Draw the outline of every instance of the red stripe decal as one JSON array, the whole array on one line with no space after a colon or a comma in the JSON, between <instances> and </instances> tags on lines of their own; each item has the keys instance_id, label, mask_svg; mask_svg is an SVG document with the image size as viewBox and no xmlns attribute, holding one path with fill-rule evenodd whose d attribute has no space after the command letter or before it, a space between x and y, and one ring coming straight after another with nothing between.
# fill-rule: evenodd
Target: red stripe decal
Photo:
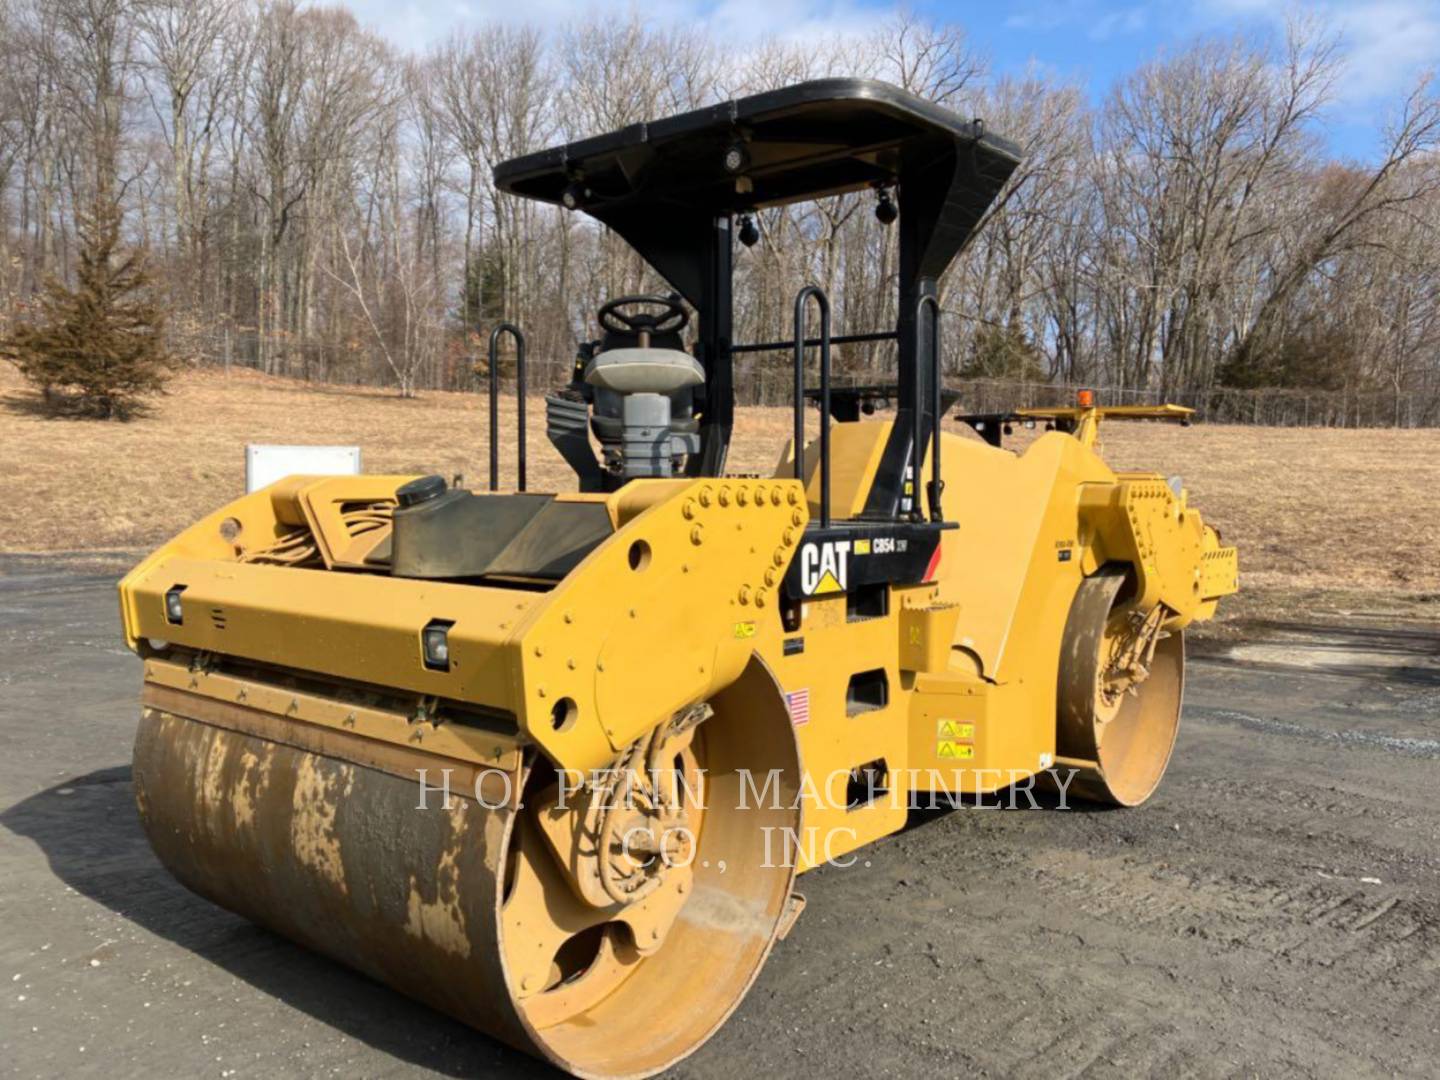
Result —
<instances>
[{"instance_id":1,"label":"red stripe decal","mask_svg":"<svg viewBox=\"0 0 1440 1080\"><path fill-rule=\"evenodd\" d=\"M940 561L943 545L939 539L937 539L936 545L924 576L923 581L927 583L932 582Z\"/></svg>"}]
</instances>

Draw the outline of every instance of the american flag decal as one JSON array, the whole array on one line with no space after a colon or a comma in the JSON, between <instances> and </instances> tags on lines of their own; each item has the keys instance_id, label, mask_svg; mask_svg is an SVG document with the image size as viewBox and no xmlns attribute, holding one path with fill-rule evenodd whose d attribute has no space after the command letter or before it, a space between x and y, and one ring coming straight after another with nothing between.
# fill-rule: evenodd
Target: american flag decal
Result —
<instances>
[{"instance_id":1,"label":"american flag decal","mask_svg":"<svg viewBox=\"0 0 1440 1080\"><path fill-rule=\"evenodd\" d=\"M810 690L806 688L785 694L786 702L792 723L795 727L807 724L810 718Z\"/></svg>"}]
</instances>

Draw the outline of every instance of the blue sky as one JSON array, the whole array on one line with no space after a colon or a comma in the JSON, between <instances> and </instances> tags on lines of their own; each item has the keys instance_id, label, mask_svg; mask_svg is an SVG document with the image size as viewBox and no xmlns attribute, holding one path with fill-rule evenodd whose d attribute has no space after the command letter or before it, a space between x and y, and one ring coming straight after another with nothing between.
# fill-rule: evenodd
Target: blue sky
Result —
<instances>
[{"instance_id":1,"label":"blue sky","mask_svg":"<svg viewBox=\"0 0 1440 1080\"><path fill-rule=\"evenodd\" d=\"M1313 16L1341 37L1349 64L1330 113L1330 141L1335 154L1364 159L1374 154L1377 127L1392 113L1421 70L1440 64L1440 0L1173 0L1169 3L1142 0L1022 0L1007 4L964 2L960 0L910 0L910 8L966 27L976 48L989 57L992 72L1018 74L1034 63L1083 84L1097 101L1117 78L1144 61L1207 34L1276 34L1290 13ZM466 26L493 20L530 21L553 27L580 13L640 11L660 22L708 23L720 39L739 46L768 35L803 38L818 32L854 32L895 8L884 0L656 0L641 5L632 0L387 0L347 0L360 19L404 47L417 48Z\"/></svg>"}]
</instances>

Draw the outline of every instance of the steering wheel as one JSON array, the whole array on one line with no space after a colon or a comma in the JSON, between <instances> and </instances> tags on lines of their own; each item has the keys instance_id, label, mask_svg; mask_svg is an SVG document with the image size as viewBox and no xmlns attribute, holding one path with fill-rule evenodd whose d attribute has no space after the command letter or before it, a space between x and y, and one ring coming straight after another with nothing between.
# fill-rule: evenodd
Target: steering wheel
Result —
<instances>
[{"instance_id":1,"label":"steering wheel","mask_svg":"<svg viewBox=\"0 0 1440 1080\"><path fill-rule=\"evenodd\" d=\"M689 314L674 294L668 296L656 295L634 295L620 297L607 302L598 310L598 321L602 328L613 333L646 333L653 335L679 332L689 323ZM657 313L643 311L628 314L619 309L634 306L643 306L662 309Z\"/></svg>"}]
</instances>

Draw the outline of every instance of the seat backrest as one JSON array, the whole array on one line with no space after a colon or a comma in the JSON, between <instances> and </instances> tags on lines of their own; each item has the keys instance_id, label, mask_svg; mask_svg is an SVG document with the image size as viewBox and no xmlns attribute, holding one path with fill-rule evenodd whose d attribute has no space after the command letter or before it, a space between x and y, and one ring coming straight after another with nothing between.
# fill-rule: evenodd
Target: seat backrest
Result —
<instances>
[{"instance_id":1,"label":"seat backrest","mask_svg":"<svg viewBox=\"0 0 1440 1080\"><path fill-rule=\"evenodd\" d=\"M598 343L596 353L642 346L639 332L612 331L602 327L602 336ZM657 334L653 333L649 334L648 346L654 348L684 350L685 346L682 334L677 330Z\"/></svg>"},{"instance_id":2,"label":"seat backrest","mask_svg":"<svg viewBox=\"0 0 1440 1080\"><path fill-rule=\"evenodd\" d=\"M622 394L639 393L669 394L703 384L705 377L703 366L691 355L681 350L662 348L620 348L599 353L585 366L584 381L589 385Z\"/></svg>"}]
</instances>

